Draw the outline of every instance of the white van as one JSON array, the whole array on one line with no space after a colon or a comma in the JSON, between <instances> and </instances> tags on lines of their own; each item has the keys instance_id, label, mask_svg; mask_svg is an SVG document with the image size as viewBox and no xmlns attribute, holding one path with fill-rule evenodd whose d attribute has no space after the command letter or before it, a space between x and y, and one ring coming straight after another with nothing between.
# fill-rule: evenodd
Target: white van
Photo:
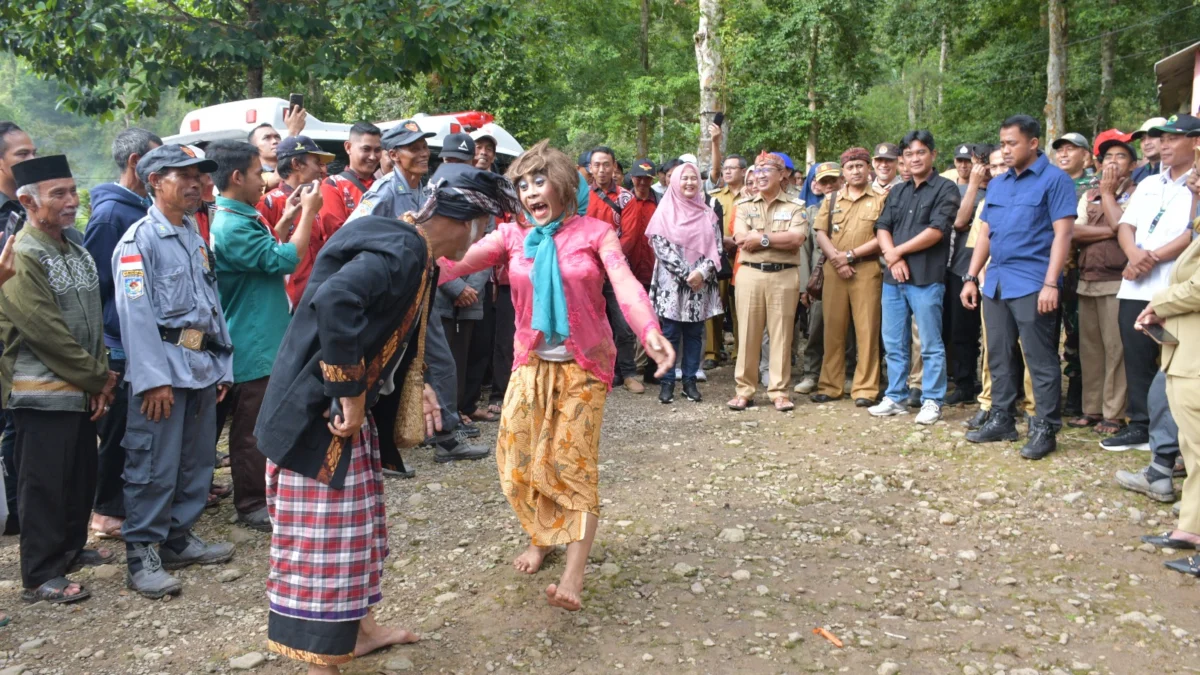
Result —
<instances>
[{"instance_id":1,"label":"white van","mask_svg":"<svg viewBox=\"0 0 1200 675\"><path fill-rule=\"evenodd\" d=\"M203 144L217 140L247 140L250 131L264 123L270 124L282 133L286 133L284 114L288 107L288 101L280 98L260 98L221 104L198 109L186 114L180 126L179 134L165 138L164 143ZM477 136L481 133L494 137L497 145L496 163L498 171L504 171L510 162L523 152L523 148L507 131L495 124L493 116L485 112L468 111L434 115L418 113L411 118L425 131L435 133L428 141L433 153L431 171L436 168L438 151L446 134L465 132ZM347 158L342 142L348 140L351 124L326 122L320 120L309 113L303 134L312 139L325 150L337 155L339 164L344 164ZM404 120L390 120L376 123L384 132Z\"/></svg>"}]
</instances>

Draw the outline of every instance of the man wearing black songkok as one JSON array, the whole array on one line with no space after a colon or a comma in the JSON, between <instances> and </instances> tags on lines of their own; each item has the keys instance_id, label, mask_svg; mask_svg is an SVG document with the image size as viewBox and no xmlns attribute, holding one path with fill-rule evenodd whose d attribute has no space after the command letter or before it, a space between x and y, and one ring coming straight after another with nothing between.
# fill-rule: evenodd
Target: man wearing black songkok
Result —
<instances>
[{"instance_id":1,"label":"man wearing black songkok","mask_svg":"<svg viewBox=\"0 0 1200 675\"><path fill-rule=\"evenodd\" d=\"M473 229L487 216L517 210L516 194L508 180L465 166L444 165L431 180L432 196L417 213L404 213L404 221L368 215L339 230L321 249L310 279L283 340L255 430L260 449L268 458L268 506L273 523L269 590L269 649L309 664L309 673L337 673L339 665L387 645L416 641L417 637L405 629L380 627L369 609L381 600L380 581L387 544L378 431L369 411L384 392L401 391L393 440L407 448L442 427L436 396L422 380L424 327L435 276L436 258L459 259L467 250Z\"/></svg>"}]
</instances>

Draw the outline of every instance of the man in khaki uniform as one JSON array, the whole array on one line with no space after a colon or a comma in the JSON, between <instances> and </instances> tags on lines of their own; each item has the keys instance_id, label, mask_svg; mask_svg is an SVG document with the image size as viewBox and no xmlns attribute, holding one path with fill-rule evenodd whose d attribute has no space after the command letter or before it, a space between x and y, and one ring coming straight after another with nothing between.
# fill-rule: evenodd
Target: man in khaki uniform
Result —
<instances>
[{"instance_id":1,"label":"man in khaki uniform","mask_svg":"<svg viewBox=\"0 0 1200 675\"><path fill-rule=\"evenodd\" d=\"M873 227L882 209L886 194L875 190L870 184L870 155L865 149L855 147L841 154L841 170L847 186L822 203L813 225L817 244L825 256L823 297L825 350L818 390L812 397L812 402L821 403L841 398L844 392L845 348L848 327L852 316L858 352L852 391L856 406L867 407L874 404L879 392L882 271L878 262L879 245ZM835 163L832 168L818 168L817 179L838 170Z\"/></svg>"},{"instance_id":2,"label":"man in khaki uniform","mask_svg":"<svg viewBox=\"0 0 1200 675\"><path fill-rule=\"evenodd\" d=\"M808 278L800 251L808 233L804 202L782 191L782 182L787 172L784 162L779 156L763 152L757 159L755 177L759 192L753 199L738 201L733 238L740 250L741 262L736 285L736 310L739 317L738 356L735 371L737 394L728 404L731 409L742 410L752 404L757 387L762 331L766 329L770 339L770 380L768 395L778 411L794 409L787 390L791 372L790 354L802 278Z\"/></svg>"},{"instance_id":3,"label":"man in khaki uniform","mask_svg":"<svg viewBox=\"0 0 1200 675\"><path fill-rule=\"evenodd\" d=\"M720 187L709 191L709 196L720 204L723 212L722 233L722 245L727 248L732 245L732 237L736 208L735 203L745 197L747 163L744 157L735 154L724 158L721 171ZM724 350L724 316L718 316L708 321L706 332L706 345L702 369L708 369L719 365L721 354ZM732 286L725 279L719 282L721 296L729 311L734 337L734 354L737 350L737 318ZM737 251L728 251L731 261ZM720 129L714 125L709 129Z\"/></svg>"}]
</instances>

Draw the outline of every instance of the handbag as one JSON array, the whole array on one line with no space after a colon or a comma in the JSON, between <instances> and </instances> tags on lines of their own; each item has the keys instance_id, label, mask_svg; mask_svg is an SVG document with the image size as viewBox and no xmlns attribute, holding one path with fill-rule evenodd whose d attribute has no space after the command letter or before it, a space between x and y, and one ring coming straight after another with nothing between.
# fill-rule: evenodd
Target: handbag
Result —
<instances>
[{"instance_id":1,"label":"handbag","mask_svg":"<svg viewBox=\"0 0 1200 675\"><path fill-rule=\"evenodd\" d=\"M814 300L820 300L822 296L824 276L823 267L824 257L823 253L818 252L814 261L806 289L806 293ZM831 235L833 231L833 209L838 196L837 192L834 192L830 202L828 222L828 227ZM814 250L819 251L819 247L814 247Z\"/></svg>"},{"instance_id":2,"label":"handbag","mask_svg":"<svg viewBox=\"0 0 1200 675\"><path fill-rule=\"evenodd\" d=\"M432 297L436 291L426 289L420 296L421 313L416 330L416 351L414 358L406 372L400 391L400 399L392 438L398 448L407 449L416 447L425 441L426 428L424 411L425 365L425 342L427 322L431 307ZM423 286L428 282L428 271L422 278ZM405 214L404 220L411 223L411 214Z\"/></svg>"},{"instance_id":3,"label":"handbag","mask_svg":"<svg viewBox=\"0 0 1200 675\"><path fill-rule=\"evenodd\" d=\"M720 258L716 278L722 281L733 279L733 266L728 253L724 245L720 229L720 222L718 219L717 230L719 244L718 246Z\"/></svg>"}]
</instances>

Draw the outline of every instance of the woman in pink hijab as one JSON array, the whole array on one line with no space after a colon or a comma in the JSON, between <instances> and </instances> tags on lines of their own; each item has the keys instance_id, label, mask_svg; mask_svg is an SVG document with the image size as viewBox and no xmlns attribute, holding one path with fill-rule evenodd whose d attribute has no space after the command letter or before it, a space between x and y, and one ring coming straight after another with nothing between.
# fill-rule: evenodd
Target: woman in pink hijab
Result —
<instances>
[{"instance_id":1,"label":"woman in pink hijab","mask_svg":"<svg viewBox=\"0 0 1200 675\"><path fill-rule=\"evenodd\" d=\"M717 277L720 261L721 234L718 214L704 202L699 169L695 164L685 163L674 169L669 185L645 231L657 259L653 275L650 296L664 335L681 355L683 393L687 399L696 402L702 399L695 380L703 352L706 321L722 313ZM667 405L673 401L676 373L670 368L661 379L660 402Z\"/></svg>"}]
</instances>

